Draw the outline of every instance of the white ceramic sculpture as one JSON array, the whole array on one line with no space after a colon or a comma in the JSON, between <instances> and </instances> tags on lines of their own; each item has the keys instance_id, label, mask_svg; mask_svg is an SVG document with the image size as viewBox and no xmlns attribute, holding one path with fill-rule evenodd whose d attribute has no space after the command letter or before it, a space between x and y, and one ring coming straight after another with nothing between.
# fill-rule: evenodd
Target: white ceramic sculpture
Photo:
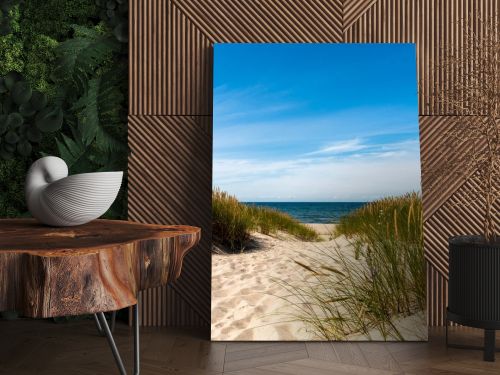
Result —
<instances>
[{"instance_id":1,"label":"white ceramic sculpture","mask_svg":"<svg viewBox=\"0 0 500 375\"><path fill-rule=\"evenodd\" d=\"M103 215L115 200L120 188L124 172L107 172L85 173L68 176L68 168L64 160L53 156L47 156L35 161L30 168L27 175L25 187L25 195L29 211L39 221L50 226L72 226L84 224Z\"/></svg>"}]
</instances>

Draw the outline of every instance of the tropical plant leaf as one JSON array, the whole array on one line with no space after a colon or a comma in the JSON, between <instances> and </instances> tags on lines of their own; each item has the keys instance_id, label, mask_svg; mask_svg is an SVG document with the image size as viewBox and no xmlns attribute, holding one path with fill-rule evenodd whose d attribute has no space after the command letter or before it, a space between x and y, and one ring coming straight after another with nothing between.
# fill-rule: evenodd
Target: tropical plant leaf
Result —
<instances>
[{"instance_id":1,"label":"tropical plant leaf","mask_svg":"<svg viewBox=\"0 0 500 375\"><path fill-rule=\"evenodd\" d=\"M35 119L36 126L43 132L52 132L56 131L60 129L63 123L63 113L60 107L50 106L44 109L38 113Z\"/></svg>"},{"instance_id":2,"label":"tropical plant leaf","mask_svg":"<svg viewBox=\"0 0 500 375\"><path fill-rule=\"evenodd\" d=\"M23 81L19 81L14 84L12 89L11 91L11 95L14 102L19 105L27 103L31 98L32 94L32 90L30 86L27 82Z\"/></svg>"},{"instance_id":3,"label":"tropical plant leaf","mask_svg":"<svg viewBox=\"0 0 500 375\"><path fill-rule=\"evenodd\" d=\"M87 160L88 146L83 143L78 135L72 139L64 134L61 134L60 138L56 139L56 142L60 157L66 162L71 173L75 173L75 169L79 172L85 171L87 172L91 170L90 162Z\"/></svg>"},{"instance_id":4,"label":"tropical plant leaf","mask_svg":"<svg viewBox=\"0 0 500 375\"><path fill-rule=\"evenodd\" d=\"M32 151L32 148L31 143L25 140L20 142L17 145L17 150L21 156L28 156L30 155Z\"/></svg>"},{"instance_id":5,"label":"tropical plant leaf","mask_svg":"<svg viewBox=\"0 0 500 375\"><path fill-rule=\"evenodd\" d=\"M124 134L123 129L125 125L121 119L119 113L123 96L112 73L109 72L98 77L93 78L89 81L87 89L84 94L74 105L72 109L77 112L78 120L78 129L82 137L83 144L88 145L95 141L96 148L104 152L126 151L126 144L116 136L118 128Z\"/></svg>"},{"instance_id":6,"label":"tropical plant leaf","mask_svg":"<svg viewBox=\"0 0 500 375\"><path fill-rule=\"evenodd\" d=\"M113 53L120 49L120 44L116 39L109 35L102 34L94 29L76 25L73 26L75 37L67 40L60 44L56 51L59 58L54 74L57 78L63 81L71 81L74 87L80 92L84 91L88 77L101 65L111 57Z\"/></svg>"}]
</instances>

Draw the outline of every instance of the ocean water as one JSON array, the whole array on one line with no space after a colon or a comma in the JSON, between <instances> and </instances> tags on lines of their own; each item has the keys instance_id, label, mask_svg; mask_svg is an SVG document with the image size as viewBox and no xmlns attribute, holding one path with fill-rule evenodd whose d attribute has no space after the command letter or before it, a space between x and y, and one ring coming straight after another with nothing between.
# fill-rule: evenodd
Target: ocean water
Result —
<instances>
[{"instance_id":1,"label":"ocean water","mask_svg":"<svg viewBox=\"0 0 500 375\"><path fill-rule=\"evenodd\" d=\"M246 204L251 205L262 206L276 209L285 212L303 223L338 223L340 218L365 204L367 202L243 202Z\"/></svg>"}]
</instances>

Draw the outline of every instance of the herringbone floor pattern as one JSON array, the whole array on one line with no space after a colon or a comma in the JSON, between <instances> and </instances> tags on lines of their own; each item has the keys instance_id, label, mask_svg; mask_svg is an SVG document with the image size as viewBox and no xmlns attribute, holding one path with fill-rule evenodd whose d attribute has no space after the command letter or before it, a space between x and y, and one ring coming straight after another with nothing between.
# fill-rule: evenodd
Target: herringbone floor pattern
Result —
<instances>
[{"instance_id":1,"label":"herringbone floor pattern","mask_svg":"<svg viewBox=\"0 0 500 375\"><path fill-rule=\"evenodd\" d=\"M443 328L431 329L429 343L319 343L287 342L276 343L248 342L211 342L202 338L195 331L164 328L142 330L142 375L170 374L183 375L216 374L239 375L322 375L351 374L372 375L397 374L499 374L500 362L491 363L483 362L481 352L445 348ZM0 374L25 375L29 374L58 375L118 374L104 338L98 336L92 320L55 324L49 321L19 320L10 322L0 321ZM123 324L118 324L116 332L117 343L129 368L131 364L131 330ZM481 344L481 332L469 329L452 328L452 337L455 342Z\"/></svg>"}]
</instances>

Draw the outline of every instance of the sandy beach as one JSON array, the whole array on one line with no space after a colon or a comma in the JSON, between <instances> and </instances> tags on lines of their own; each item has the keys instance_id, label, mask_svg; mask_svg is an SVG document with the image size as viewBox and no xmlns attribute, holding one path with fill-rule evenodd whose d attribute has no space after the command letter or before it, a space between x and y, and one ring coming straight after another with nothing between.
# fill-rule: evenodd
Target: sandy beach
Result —
<instances>
[{"instance_id":1,"label":"sandy beach","mask_svg":"<svg viewBox=\"0 0 500 375\"><path fill-rule=\"evenodd\" d=\"M293 311L282 298L287 292L274 280L278 279L288 283L293 283L304 276L304 270L293 261L295 260L307 263L308 256L315 255L318 251L332 249L336 246L340 246L344 252L352 251L346 239L341 237L333 240L331 234L334 229L334 224L308 224L319 233L323 241L319 242L303 242L284 234L269 236L258 233L252 233L252 238L259 243L259 250L238 254L212 254L212 340L256 340L260 341L285 340L323 340L301 322L291 320L290 315ZM425 325L425 316L413 316L401 321L401 326ZM422 337L414 337L414 333L406 336L406 340L418 340L425 336L425 332L421 332ZM353 335L350 340L366 340L367 336ZM377 334L373 332L372 339L377 339Z\"/></svg>"}]
</instances>

